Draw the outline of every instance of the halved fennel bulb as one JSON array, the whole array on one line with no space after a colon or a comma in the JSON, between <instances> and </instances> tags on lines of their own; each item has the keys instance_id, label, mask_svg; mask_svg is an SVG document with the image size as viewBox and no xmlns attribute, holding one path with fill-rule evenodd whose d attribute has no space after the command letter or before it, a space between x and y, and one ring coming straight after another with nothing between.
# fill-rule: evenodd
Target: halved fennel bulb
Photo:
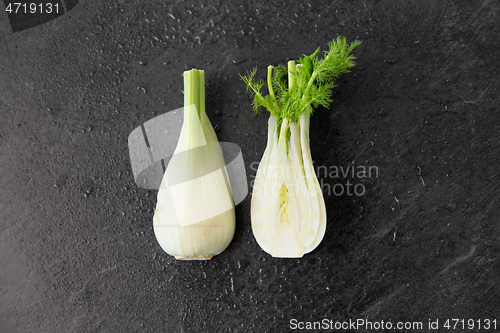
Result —
<instances>
[{"instance_id":1,"label":"halved fennel bulb","mask_svg":"<svg viewBox=\"0 0 500 333\"><path fill-rule=\"evenodd\" d=\"M287 66L268 67L267 82L254 80L256 69L243 78L249 91L253 94L253 105L256 112L262 106L270 112L267 145L257 172L252 192L251 211L252 229L257 242L263 250L275 257L301 257L315 249L324 238L326 227L326 209L322 191L314 170L309 143L309 124L313 108L319 106L328 107L332 99L331 90L335 85L336 78L354 66L354 57L350 55L353 50L360 42L356 41L349 45L344 37L339 37L329 43L329 50L325 52L323 59L318 58L319 48L311 55L301 58L296 66L295 61L289 61ZM260 89L267 85L269 93L264 96Z\"/></svg>"},{"instance_id":2,"label":"halved fennel bulb","mask_svg":"<svg viewBox=\"0 0 500 333\"><path fill-rule=\"evenodd\" d=\"M209 259L225 250L233 238L235 227L235 210L229 180L221 147L205 110L204 74L203 70L191 70L184 72L184 121L177 146L164 174L158 194L158 199L153 221L154 231L158 241L163 250L177 259L192 260L198 260Z\"/></svg>"}]
</instances>

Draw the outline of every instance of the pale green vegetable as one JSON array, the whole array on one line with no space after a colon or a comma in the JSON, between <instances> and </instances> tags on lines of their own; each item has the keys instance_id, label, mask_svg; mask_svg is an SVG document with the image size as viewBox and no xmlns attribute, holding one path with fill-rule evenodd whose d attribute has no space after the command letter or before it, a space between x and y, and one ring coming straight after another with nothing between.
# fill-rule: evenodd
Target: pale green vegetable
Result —
<instances>
[{"instance_id":1,"label":"pale green vegetable","mask_svg":"<svg viewBox=\"0 0 500 333\"><path fill-rule=\"evenodd\" d=\"M154 230L157 240L164 251L178 259L194 260L199 259L209 259L225 250L233 238L235 227L235 210L229 181L221 147L214 130L205 111L205 97L204 72L200 70L191 70L184 72L184 121L177 147L164 175L158 194L158 199L154 217Z\"/></svg>"},{"instance_id":2,"label":"pale green vegetable","mask_svg":"<svg viewBox=\"0 0 500 333\"><path fill-rule=\"evenodd\" d=\"M288 66L268 67L267 86L269 94L265 96L261 93L262 87L266 86L266 82L254 80L256 69L243 78L249 91L253 94L253 105L256 112L261 107L267 108L271 115L268 122L268 134L267 145L258 168L253 188L251 204L251 218L253 234L262 249L275 257L301 257L315 249L323 239L326 228L326 209L322 191L314 171L309 142L309 122L314 107L321 106L328 107L331 102L331 90L335 85L335 80L354 66L354 57L350 54L360 42L355 40L350 46L342 36L329 43L329 50L325 52L323 59L318 58L319 48L311 55L298 60L299 64L289 61Z\"/></svg>"}]
</instances>

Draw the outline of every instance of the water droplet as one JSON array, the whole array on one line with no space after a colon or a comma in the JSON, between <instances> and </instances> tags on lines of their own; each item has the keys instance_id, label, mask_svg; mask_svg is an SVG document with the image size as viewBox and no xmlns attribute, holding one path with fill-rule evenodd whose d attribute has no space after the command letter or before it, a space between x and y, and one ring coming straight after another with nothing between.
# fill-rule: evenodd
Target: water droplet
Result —
<instances>
[{"instance_id":1,"label":"water droplet","mask_svg":"<svg viewBox=\"0 0 500 333\"><path fill-rule=\"evenodd\" d=\"M222 111L220 110L216 110L215 113L216 115L221 116L222 115Z\"/></svg>"},{"instance_id":2,"label":"water droplet","mask_svg":"<svg viewBox=\"0 0 500 333\"><path fill-rule=\"evenodd\" d=\"M216 124L213 128L214 128L214 130L216 133L220 131L221 128L220 125Z\"/></svg>"}]
</instances>

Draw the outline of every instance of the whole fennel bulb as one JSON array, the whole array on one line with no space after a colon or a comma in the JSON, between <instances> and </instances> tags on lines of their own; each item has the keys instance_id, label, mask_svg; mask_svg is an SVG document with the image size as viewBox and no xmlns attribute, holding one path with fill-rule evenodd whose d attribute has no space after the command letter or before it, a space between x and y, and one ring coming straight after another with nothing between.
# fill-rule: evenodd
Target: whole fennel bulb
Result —
<instances>
[{"instance_id":1,"label":"whole fennel bulb","mask_svg":"<svg viewBox=\"0 0 500 333\"><path fill-rule=\"evenodd\" d=\"M194 69L184 72L184 121L177 147L168 165L162 180L158 194L158 199L153 221L154 231L158 242L164 251L178 259L189 260L200 260L209 259L225 250L233 238L235 227L235 212L231 189L223 155L218 139L205 111L204 71Z\"/></svg>"}]
</instances>

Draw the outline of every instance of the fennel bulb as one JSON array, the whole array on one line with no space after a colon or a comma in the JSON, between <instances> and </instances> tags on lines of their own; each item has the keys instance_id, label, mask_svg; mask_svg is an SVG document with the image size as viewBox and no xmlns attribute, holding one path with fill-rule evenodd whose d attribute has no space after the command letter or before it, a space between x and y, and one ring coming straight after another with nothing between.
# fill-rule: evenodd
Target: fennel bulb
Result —
<instances>
[{"instance_id":1,"label":"fennel bulb","mask_svg":"<svg viewBox=\"0 0 500 333\"><path fill-rule=\"evenodd\" d=\"M233 238L235 227L235 214L233 198L221 147L205 110L205 98L204 71L194 69L184 72L184 121L177 146L164 174L158 194L158 199L153 221L155 235L163 250L177 259L194 260L209 259L225 250Z\"/></svg>"},{"instance_id":2,"label":"fennel bulb","mask_svg":"<svg viewBox=\"0 0 500 333\"><path fill-rule=\"evenodd\" d=\"M267 84L269 94L265 96L261 93L261 89L267 83L254 80L256 69L243 78L249 91L253 94L253 105L256 112L262 106L271 113L268 123L268 132L267 145L258 168L253 188L251 203L251 213L252 231L260 247L274 257L282 257L299 258L315 249L323 239L326 228L326 209L322 191L314 171L309 142L309 122L314 107L321 106L328 107L331 101L331 90L337 77L354 66L354 58L350 53L361 42L355 41L350 46L342 36L329 43L329 50L325 52L323 60L318 58L319 48L310 56L299 59L297 66L294 61L288 62L288 66L268 67Z\"/></svg>"}]
</instances>

